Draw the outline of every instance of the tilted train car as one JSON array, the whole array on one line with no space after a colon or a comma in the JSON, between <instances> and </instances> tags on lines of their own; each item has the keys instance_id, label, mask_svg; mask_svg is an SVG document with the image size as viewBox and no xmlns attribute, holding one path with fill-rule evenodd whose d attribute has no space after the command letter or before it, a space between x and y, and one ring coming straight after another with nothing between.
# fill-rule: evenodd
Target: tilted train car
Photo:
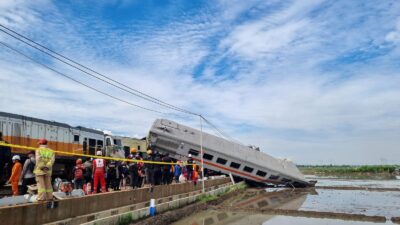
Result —
<instances>
[{"instance_id":1,"label":"tilted train car","mask_svg":"<svg viewBox=\"0 0 400 225\"><path fill-rule=\"evenodd\" d=\"M253 148L236 143L207 133L203 133L203 150L204 168L227 174L231 173L233 176L242 178L249 181L261 184L282 184L292 186L301 187L312 186L312 184L306 180L295 164L290 161L277 159ZM166 119L157 119L153 124L149 133L149 143L155 150L169 152L173 158L185 160L190 153L196 161L201 161L200 148L200 130L191 128Z\"/></svg>"},{"instance_id":2,"label":"tilted train car","mask_svg":"<svg viewBox=\"0 0 400 225\"><path fill-rule=\"evenodd\" d=\"M39 139L44 138L48 140L49 148L59 151L76 153L94 155L97 147L100 146L105 152L108 147L114 147L117 141L110 136L101 131L78 126L79 127L73 127L68 124L34 118L5 112L0 112L0 132L2 132L3 138L6 141L11 144L33 147L38 147L37 143ZM55 176L64 176L70 172L75 164L76 157L64 154L57 154L56 162L53 169ZM12 153L17 154L26 155L27 151L16 148L12 148Z\"/></svg>"}]
</instances>

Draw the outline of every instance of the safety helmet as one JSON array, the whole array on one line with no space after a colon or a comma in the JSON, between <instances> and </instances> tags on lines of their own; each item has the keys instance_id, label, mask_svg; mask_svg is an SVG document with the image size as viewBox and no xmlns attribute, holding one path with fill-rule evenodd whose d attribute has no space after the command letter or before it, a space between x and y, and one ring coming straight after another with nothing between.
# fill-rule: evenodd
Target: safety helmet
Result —
<instances>
[{"instance_id":1,"label":"safety helmet","mask_svg":"<svg viewBox=\"0 0 400 225\"><path fill-rule=\"evenodd\" d=\"M190 158L193 156L190 154L187 156Z\"/></svg>"},{"instance_id":2,"label":"safety helmet","mask_svg":"<svg viewBox=\"0 0 400 225\"><path fill-rule=\"evenodd\" d=\"M101 156L102 155L102 151L97 151L96 154L97 156Z\"/></svg>"},{"instance_id":3,"label":"safety helmet","mask_svg":"<svg viewBox=\"0 0 400 225\"><path fill-rule=\"evenodd\" d=\"M138 150L134 147L133 146L130 150L131 153L136 153L137 151Z\"/></svg>"},{"instance_id":4,"label":"safety helmet","mask_svg":"<svg viewBox=\"0 0 400 225\"><path fill-rule=\"evenodd\" d=\"M152 154L152 150L148 149L150 150L147 150L147 154L149 155Z\"/></svg>"},{"instance_id":5,"label":"safety helmet","mask_svg":"<svg viewBox=\"0 0 400 225\"><path fill-rule=\"evenodd\" d=\"M82 159L78 158L76 161L76 164L82 164Z\"/></svg>"},{"instance_id":6,"label":"safety helmet","mask_svg":"<svg viewBox=\"0 0 400 225\"><path fill-rule=\"evenodd\" d=\"M20 162L20 156L18 155L14 155L12 158L13 162L15 160L19 160Z\"/></svg>"},{"instance_id":7,"label":"safety helmet","mask_svg":"<svg viewBox=\"0 0 400 225\"><path fill-rule=\"evenodd\" d=\"M42 145L47 145L48 143L48 141L46 139L42 138L41 140L40 138L37 144Z\"/></svg>"}]
</instances>

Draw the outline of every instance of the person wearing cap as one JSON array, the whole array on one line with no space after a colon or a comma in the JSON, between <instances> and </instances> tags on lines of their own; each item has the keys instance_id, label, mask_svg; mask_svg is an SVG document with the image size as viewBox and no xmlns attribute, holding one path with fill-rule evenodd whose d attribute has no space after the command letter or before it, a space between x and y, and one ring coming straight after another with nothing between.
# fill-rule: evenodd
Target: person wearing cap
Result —
<instances>
[{"instance_id":1,"label":"person wearing cap","mask_svg":"<svg viewBox=\"0 0 400 225\"><path fill-rule=\"evenodd\" d=\"M149 183L152 188L155 184L154 173L154 164L152 163L147 163L145 164L146 172L146 178L148 185ZM148 161L154 161L154 155L151 149L149 147L147 151L147 156L145 160Z\"/></svg>"},{"instance_id":2,"label":"person wearing cap","mask_svg":"<svg viewBox=\"0 0 400 225\"><path fill-rule=\"evenodd\" d=\"M35 155L36 164L33 172L35 175L38 189L38 193L37 200L40 201L53 200L53 189L51 183L52 168L55 160L55 155L53 150L49 149L47 139L40 139L38 143L39 147Z\"/></svg>"},{"instance_id":3,"label":"person wearing cap","mask_svg":"<svg viewBox=\"0 0 400 225\"><path fill-rule=\"evenodd\" d=\"M98 185L100 180L101 187L101 190L103 193L106 192L106 191L105 172L106 168L106 162L104 159L98 158L93 160L93 165L94 183L93 192L96 193L97 193ZM97 151L96 154L98 156L102 156L102 151Z\"/></svg>"},{"instance_id":4,"label":"person wearing cap","mask_svg":"<svg viewBox=\"0 0 400 225\"><path fill-rule=\"evenodd\" d=\"M34 151L30 151L28 154L28 158L25 160L22 171L22 185L21 192L22 194L26 194L28 189L27 185L31 185L36 183L35 178L35 174L33 173L35 165L35 153Z\"/></svg>"},{"instance_id":5,"label":"person wearing cap","mask_svg":"<svg viewBox=\"0 0 400 225\"><path fill-rule=\"evenodd\" d=\"M10 177L8 181L8 183L11 183L12 187L12 194L15 196L19 194L18 187L18 183L20 179L22 170L22 166L20 162L20 156L18 155L14 155L12 158L12 160L14 164L12 168L12 172Z\"/></svg>"}]
</instances>

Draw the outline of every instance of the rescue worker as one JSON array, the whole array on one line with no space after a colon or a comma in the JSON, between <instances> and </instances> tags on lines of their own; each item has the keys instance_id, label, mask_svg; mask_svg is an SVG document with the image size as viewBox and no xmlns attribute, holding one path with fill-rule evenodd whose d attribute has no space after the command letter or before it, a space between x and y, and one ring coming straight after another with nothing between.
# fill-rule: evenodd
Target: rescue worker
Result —
<instances>
[{"instance_id":1,"label":"rescue worker","mask_svg":"<svg viewBox=\"0 0 400 225\"><path fill-rule=\"evenodd\" d=\"M28 159L26 159L23 166L22 175L22 187L21 192L22 194L26 194L28 189L27 186L30 185L35 184L35 174L33 173L35 165L35 153L36 152L32 151L28 153Z\"/></svg>"},{"instance_id":2,"label":"rescue worker","mask_svg":"<svg viewBox=\"0 0 400 225\"><path fill-rule=\"evenodd\" d=\"M7 146L4 146L0 145L0 186L2 186L6 182L9 175L10 168L10 164L9 164L11 157L11 148ZM1 131L0 134L0 144L8 144L7 142L3 140L3 135Z\"/></svg>"},{"instance_id":3,"label":"rescue worker","mask_svg":"<svg viewBox=\"0 0 400 225\"><path fill-rule=\"evenodd\" d=\"M55 155L53 150L49 149L47 145L48 143L46 139L40 139L38 143L40 148L36 152L35 156L36 162L34 172L36 179L38 189L38 193L37 200L40 201L53 200L53 189L51 183L52 168L55 160Z\"/></svg>"},{"instance_id":4,"label":"rescue worker","mask_svg":"<svg viewBox=\"0 0 400 225\"><path fill-rule=\"evenodd\" d=\"M85 168L83 164L82 163L82 159L77 159L76 161L76 165L73 170L74 178L74 189L83 189L84 176Z\"/></svg>"},{"instance_id":5,"label":"rescue worker","mask_svg":"<svg viewBox=\"0 0 400 225\"><path fill-rule=\"evenodd\" d=\"M162 184L166 185L170 183L171 166L171 164L165 164L163 165L162 176ZM172 159L170 158L168 153L167 152L163 158L162 157L162 162L169 163L173 162L172 161Z\"/></svg>"},{"instance_id":6,"label":"rescue worker","mask_svg":"<svg viewBox=\"0 0 400 225\"><path fill-rule=\"evenodd\" d=\"M156 166L152 163L149 163L145 164L145 166L147 171L146 174L147 180L151 187L153 187L155 185L154 172L154 166ZM148 149L147 152L147 156L146 161L154 161L154 157L153 153L151 149Z\"/></svg>"},{"instance_id":7,"label":"rescue worker","mask_svg":"<svg viewBox=\"0 0 400 225\"><path fill-rule=\"evenodd\" d=\"M98 184L100 181L101 186L101 190L104 194L106 191L105 173L106 165L106 161L103 159L98 158L93 160L93 167L94 179L94 183L93 192L96 193L97 193ZM98 156L102 156L102 151L97 151L96 154Z\"/></svg>"},{"instance_id":8,"label":"rescue worker","mask_svg":"<svg viewBox=\"0 0 400 225\"><path fill-rule=\"evenodd\" d=\"M160 185L162 180L162 168L161 164L156 163L155 165L154 163L154 176L153 174L154 184L156 185ZM156 151L153 162L162 162L162 158L160 154L157 152Z\"/></svg>"},{"instance_id":9,"label":"rescue worker","mask_svg":"<svg viewBox=\"0 0 400 225\"><path fill-rule=\"evenodd\" d=\"M187 175L187 180L190 181L192 180L193 174L193 163L194 161L191 154L190 155L189 153L186 167Z\"/></svg>"},{"instance_id":10,"label":"rescue worker","mask_svg":"<svg viewBox=\"0 0 400 225\"><path fill-rule=\"evenodd\" d=\"M22 166L20 162L20 156L18 155L14 155L12 158L12 160L14 164L12 168L12 172L10 177L8 181L8 183L11 183L12 187L12 192L14 196L17 196L19 194L18 185L21 176L22 170Z\"/></svg>"}]
</instances>

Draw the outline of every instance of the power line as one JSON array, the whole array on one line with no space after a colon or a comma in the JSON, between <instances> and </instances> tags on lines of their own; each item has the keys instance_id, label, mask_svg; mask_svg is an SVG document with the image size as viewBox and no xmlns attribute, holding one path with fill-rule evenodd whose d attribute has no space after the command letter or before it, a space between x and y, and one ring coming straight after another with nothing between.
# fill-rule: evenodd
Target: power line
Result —
<instances>
[{"instance_id":1,"label":"power line","mask_svg":"<svg viewBox=\"0 0 400 225\"><path fill-rule=\"evenodd\" d=\"M203 116L199 114L186 110L165 102L161 100L144 93L136 89L130 87L118 81L96 71L75 61L74 60L54 51L47 47L42 45L27 37L1 24L0 25L0 31L19 41L20 41L51 57L80 71L90 76L124 91L131 94L151 102L165 107L170 109L184 113L201 117L202 119L223 137L231 140L237 142L236 140L232 138L228 135L223 132L212 123ZM1 43L5 46L35 62L63 76L91 89L115 99L140 108L150 111L165 114L165 113L150 109L131 103L108 94L104 92L98 90L72 78L46 65L39 62L19 51L9 46L4 43ZM99 76L97 76L91 73L96 73Z\"/></svg>"},{"instance_id":2,"label":"power line","mask_svg":"<svg viewBox=\"0 0 400 225\"><path fill-rule=\"evenodd\" d=\"M144 99L153 103L158 104L167 108L184 113L198 116L198 114L189 111L170 104L142 92L136 89L130 87L118 81L100 73L71 59L50 49L19 33L1 24L0 23L0 27L1 27L7 30L0 29L4 33L32 47L49 56L82 72L99 80L131 94ZM98 75L102 77L91 74L93 73ZM88 71L93 72L89 73Z\"/></svg>"},{"instance_id":3,"label":"power line","mask_svg":"<svg viewBox=\"0 0 400 225\"><path fill-rule=\"evenodd\" d=\"M9 45L5 43L0 41L0 44L9 49L20 55L21 55L35 63L56 73L83 86L99 93L107 96L114 99L130 105L145 110L161 114L166 114L166 113L148 108L132 103L102 91L95 88L82 82L75 79L59 71L40 62L25 54Z\"/></svg>"}]
</instances>

